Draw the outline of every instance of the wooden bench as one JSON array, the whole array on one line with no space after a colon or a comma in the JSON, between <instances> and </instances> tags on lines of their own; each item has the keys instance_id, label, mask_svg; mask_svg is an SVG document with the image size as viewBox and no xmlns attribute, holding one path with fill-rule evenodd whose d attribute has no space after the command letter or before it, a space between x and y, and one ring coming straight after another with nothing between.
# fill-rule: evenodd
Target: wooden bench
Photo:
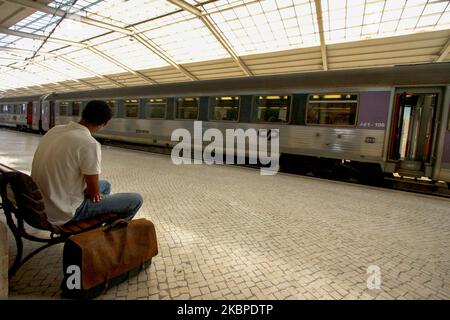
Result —
<instances>
[{"instance_id":1,"label":"wooden bench","mask_svg":"<svg viewBox=\"0 0 450 320\"><path fill-rule=\"evenodd\" d=\"M79 221L72 221L61 226L52 225L48 220L45 210L45 206L41 192L36 184L30 176L0 163L0 190L1 200L0 207L3 211L6 217L6 221L16 241L17 251L14 262L8 272L9 279L13 276L21 266L39 252L51 246L64 242L73 235L81 233L101 226L105 224L110 223L117 219L116 214L107 214L101 215L95 218ZM44 245L35 250L22 259L23 251L23 242L22 238L33 241L44 243ZM49 237L45 238L37 237L28 233L25 227L25 223L34 228L50 232Z\"/></svg>"}]
</instances>

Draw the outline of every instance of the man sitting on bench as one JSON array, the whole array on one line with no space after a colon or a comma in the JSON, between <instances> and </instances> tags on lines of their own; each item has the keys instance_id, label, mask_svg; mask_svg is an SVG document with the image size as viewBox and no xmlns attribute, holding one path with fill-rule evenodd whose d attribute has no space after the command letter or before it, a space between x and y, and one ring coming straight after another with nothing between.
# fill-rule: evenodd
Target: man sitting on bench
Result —
<instances>
[{"instance_id":1,"label":"man sitting on bench","mask_svg":"<svg viewBox=\"0 0 450 320\"><path fill-rule=\"evenodd\" d=\"M93 100L88 103L82 113L82 119L77 123L72 121L68 124L55 126L44 135L40 142L33 159L31 175L42 193L49 222L55 225L62 225L72 220L83 220L107 213L117 214L118 218L122 218L128 220L132 219L142 205L143 200L141 195L136 193L119 193L110 195L110 182L98 179L101 172L101 146L94 138L92 134L105 127L112 116L112 112L106 102Z\"/></svg>"}]
</instances>

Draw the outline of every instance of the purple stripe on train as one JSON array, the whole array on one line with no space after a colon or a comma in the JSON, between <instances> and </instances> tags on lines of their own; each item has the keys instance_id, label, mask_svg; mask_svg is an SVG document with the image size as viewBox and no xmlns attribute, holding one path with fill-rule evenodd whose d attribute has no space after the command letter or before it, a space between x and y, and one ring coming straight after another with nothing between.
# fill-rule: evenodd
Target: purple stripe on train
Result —
<instances>
[{"instance_id":1,"label":"purple stripe on train","mask_svg":"<svg viewBox=\"0 0 450 320\"><path fill-rule=\"evenodd\" d=\"M446 135L444 141L443 161L443 162L448 163L450 163L450 132L448 129L450 128L447 128Z\"/></svg>"},{"instance_id":2,"label":"purple stripe on train","mask_svg":"<svg viewBox=\"0 0 450 320\"><path fill-rule=\"evenodd\" d=\"M391 97L391 91L377 91L375 92L364 92L360 93L359 109L358 120L358 128L368 129L372 129L385 130L387 126L389 108Z\"/></svg>"}]
</instances>

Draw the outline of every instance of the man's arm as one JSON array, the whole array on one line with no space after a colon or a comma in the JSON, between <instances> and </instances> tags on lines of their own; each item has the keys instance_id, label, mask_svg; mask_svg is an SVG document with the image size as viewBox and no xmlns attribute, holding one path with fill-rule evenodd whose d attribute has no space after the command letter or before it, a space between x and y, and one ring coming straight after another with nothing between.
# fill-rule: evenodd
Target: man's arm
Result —
<instances>
[{"instance_id":1,"label":"man's arm","mask_svg":"<svg viewBox=\"0 0 450 320\"><path fill-rule=\"evenodd\" d=\"M102 196L99 192L99 175L84 175L87 186L86 190L85 191L85 195L89 197L92 201L93 202L98 202L102 200Z\"/></svg>"}]
</instances>

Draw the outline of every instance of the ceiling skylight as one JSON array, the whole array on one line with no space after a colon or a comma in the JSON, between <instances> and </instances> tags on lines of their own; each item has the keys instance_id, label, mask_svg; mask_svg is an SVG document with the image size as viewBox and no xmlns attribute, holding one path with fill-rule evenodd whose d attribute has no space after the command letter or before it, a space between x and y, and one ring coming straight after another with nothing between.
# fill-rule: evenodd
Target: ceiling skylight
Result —
<instances>
[{"instance_id":1,"label":"ceiling skylight","mask_svg":"<svg viewBox=\"0 0 450 320\"><path fill-rule=\"evenodd\" d=\"M239 55L277 51L302 47L315 46L320 44L314 2L313 0L282 0L242 1L220 0L204 6L213 21Z\"/></svg>"},{"instance_id":2,"label":"ceiling skylight","mask_svg":"<svg viewBox=\"0 0 450 320\"><path fill-rule=\"evenodd\" d=\"M424 32L450 29L450 0L184 0L187 5L195 6L188 11L168 0L58 0L48 4L46 12L37 11L14 24L10 30L25 33L24 37L10 35L10 31L0 34L0 47L16 48L14 52L0 49L1 90L7 87L21 87L89 77L169 66L173 70L172 80L179 71L189 76L190 67L183 64L229 58L226 63L235 71L239 67L243 74L250 74L255 70L244 56L310 47L308 52L313 70L318 70L327 63L318 47L321 46L316 2L321 1L324 45ZM429 62L446 58L441 56L448 37L443 31L443 41L433 40L433 48L425 48L422 54ZM55 9L68 11L72 16L63 18ZM330 66L335 59L330 52ZM197 78L194 69L191 79ZM73 60L72 65L63 59Z\"/></svg>"},{"instance_id":3,"label":"ceiling skylight","mask_svg":"<svg viewBox=\"0 0 450 320\"><path fill-rule=\"evenodd\" d=\"M377 38L424 31L427 31L450 28L450 1L444 0L350 0L343 1L322 0L322 5L324 20L325 40L329 43L337 43L345 41L350 41L373 38Z\"/></svg>"}]
</instances>

